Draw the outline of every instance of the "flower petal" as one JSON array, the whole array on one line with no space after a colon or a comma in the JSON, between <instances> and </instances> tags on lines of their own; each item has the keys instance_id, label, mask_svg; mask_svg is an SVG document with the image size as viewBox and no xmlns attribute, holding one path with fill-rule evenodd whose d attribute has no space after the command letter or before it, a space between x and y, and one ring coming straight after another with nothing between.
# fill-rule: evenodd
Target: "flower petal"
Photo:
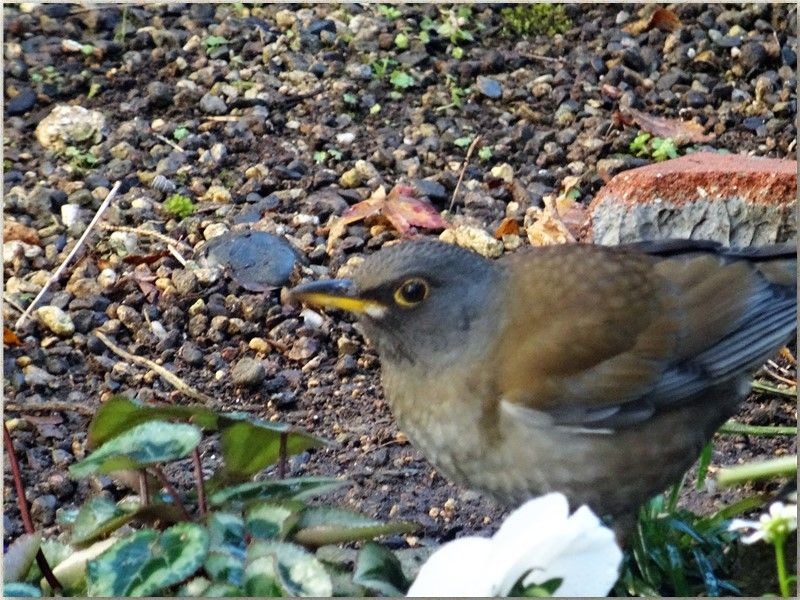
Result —
<instances>
[{"instance_id":1,"label":"flower petal","mask_svg":"<svg viewBox=\"0 0 800 600\"><path fill-rule=\"evenodd\" d=\"M564 535L565 539L571 537L567 548L549 561L541 571L533 571L525 580L525 585L544 582L556 578L563 580L553 596L567 597L606 596L619 577L619 569L623 554L616 542L615 534L601 523L588 507L583 506L569 519L570 523Z\"/></svg>"},{"instance_id":2,"label":"flower petal","mask_svg":"<svg viewBox=\"0 0 800 600\"><path fill-rule=\"evenodd\" d=\"M427 559L408 592L408 597L491 597L494 585L488 565L491 553L492 543L489 539L471 536L458 539L443 545Z\"/></svg>"}]
</instances>

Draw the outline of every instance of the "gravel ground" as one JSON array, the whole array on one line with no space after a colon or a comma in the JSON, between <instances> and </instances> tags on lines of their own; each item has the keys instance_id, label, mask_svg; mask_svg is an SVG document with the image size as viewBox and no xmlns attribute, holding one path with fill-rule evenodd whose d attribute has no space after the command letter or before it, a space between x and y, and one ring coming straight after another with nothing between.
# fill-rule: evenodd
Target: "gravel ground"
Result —
<instances>
[{"instance_id":1,"label":"gravel ground","mask_svg":"<svg viewBox=\"0 0 800 600\"><path fill-rule=\"evenodd\" d=\"M446 483L397 430L379 386L377 357L347 318L336 313L321 318L280 304L280 286L251 290L197 257L184 268L152 231L186 243L179 251L189 260L204 241L222 232L251 229L285 236L303 259L288 280L333 274L400 235L385 223L355 222L328 248L330 221L383 185L408 184L439 211L448 209L470 141L481 136L448 219L492 233L509 211L537 207L569 177L578 177L579 202L586 205L603 184L603 176L649 162L628 150L639 130L620 122L619 111L629 106L655 115L696 121L716 137L700 147L781 158L794 156L796 133L796 7L789 5L673 5L670 11L681 22L673 32L647 26L647 6L565 5L571 24L563 33L506 36L499 7L477 6L457 27L475 38L454 43L424 26L453 20L444 6L401 6L389 11L355 5L303 7L169 4L88 9L78 5L5 6L4 263L6 326L20 317L11 302L26 306L67 255L116 181L122 184L103 222L135 230L96 229L85 251L46 294L41 305L56 307L16 329L20 342L4 346L4 392L36 526L54 534L56 508L77 506L90 494L125 495L107 476L79 482L68 479L65 468L83 455L90 412L112 394L124 394L146 402L190 402L153 373L111 353L94 332L99 329L123 349L165 366L226 408L298 425L336 444L292 458L289 474L334 474L348 477L354 484L333 498L374 516L416 519L421 543L492 530L504 512L480 496ZM712 467L796 451L794 439L725 436L717 439ZM796 424L796 404L771 396L753 395L738 419L755 424ZM62 103L99 112L71 115L83 125L71 138L36 126ZM4 543L23 532L8 470L5 474ZM737 492L695 492L687 485L683 504L701 512L726 504ZM195 214L179 220L162 205L175 192L197 203ZM62 402L60 410L35 410L40 403ZM214 446L207 446L203 457L213 463Z\"/></svg>"}]
</instances>

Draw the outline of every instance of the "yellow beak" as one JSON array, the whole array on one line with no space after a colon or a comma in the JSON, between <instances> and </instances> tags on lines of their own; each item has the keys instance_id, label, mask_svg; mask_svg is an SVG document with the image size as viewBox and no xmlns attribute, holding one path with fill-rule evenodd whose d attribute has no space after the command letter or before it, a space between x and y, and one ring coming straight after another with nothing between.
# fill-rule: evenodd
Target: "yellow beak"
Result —
<instances>
[{"instance_id":1,"label":"yellow beak","mask_svg":"<svg viewBox=\"0 0 800 600\"><path fill-rule=\"evenodd\" d=\"M380 317L386 309L385 305L375 300L357 297L354 283L348 279L331 279L303 284L291 290L290 297L298 301L323 308L336 308L357 314L364 314L374 317Z\"/></svg>"}]
</instances>

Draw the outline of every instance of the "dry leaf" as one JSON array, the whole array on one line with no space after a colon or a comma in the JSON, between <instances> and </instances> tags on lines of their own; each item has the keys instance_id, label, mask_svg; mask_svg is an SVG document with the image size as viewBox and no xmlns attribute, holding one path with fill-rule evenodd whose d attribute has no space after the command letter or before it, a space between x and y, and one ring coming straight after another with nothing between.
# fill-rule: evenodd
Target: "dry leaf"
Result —
<instances>
[{"instance_id":1,"label":"dry leaf","mask_svg":"<svg viewBox=\"0 0 800 600\"><path fill-rule=\"evenodd\" d=\"M647 29L657 28L663 31L674 31L682 26L682 22L673 11L663 8L658 8L651 16Z\"/></svg>"},{"instance_id":2,"label":"dry leaf","mask_svg":"<svg viewBox=\"0 0 800 600\"><path fill-rule=\"evenodd\" d=\"M661 29L663 31L673 31L682 26L682 23L675 13L668 9L658 8L650 15L626 25L622 28L625 32L635 36L655 28Z\"/></svg>"},{"instance_id":3,"label":"dry leaf","mask_svg":"<svg viewBox=\"0 0 800 600\"><path fill-rule=\"evenodd\" d=\"M703 143L714 139L715 135L704 133L704 127L693 121L686 121L651 115L628 107L624 112L626 117L630 117L641 129L658 137L671 139L678 145L689 143Z\"/></svg>"},{"instance_id":4,"label":"dry leaf","mask_svg":"<svg viewBox=\"0 0 800 600\"><path fill-rule=\"evenodd\" d=\"M13 346L21 346L22 342L16 333L9 329L5 327L3 328L4 340L4 345Z\"/></svg>"},{"instance_id":5,"label":"dry leaf","mask_svg":"<svg viewBox=\"0 0 800 600\"><path fill-rule=\"evenodd\" d=\"M504 218L494 232L494 237L497 239L501 239L507 235L519 235L520 227L518 221L513 218Z\"/></svg>"},{"instance_id":6,"label":"dry leaf","mask_svg":"<svg viewBox=\"0 0 800 600\"><path fill-rule=\"evenodd\" d=\"M420 227L428 229L444 229L448 226L436 209L427 202L413 196L413 187L397 185L387 194L383 186L379 187L369 198L350 207L330 227L327 246L329 252L334 241L343 235L348 224L374 216L380 216L386 219L400 234L405 235L413 227Z\"/></svg>"},{"instance_id":7,"label":"dry leaf","mask_svg":"<svg viewBox=\"0 0 800 600\"><path fill-rule=\"evenodd\" d=\"M41 245L40 239L37 231L34 229L17 222L11 221L5 221L3 227L3 242L18 240L31 245Z\"/></svg>"},{"instance_id":8,"label":"dry leaf","mask_svg":"<svg viewBox=\"0 0 800 600\"><path fill-rule=\"evenodd\" d=\"M548 211L534 207L529 210L529 215L533 215L533 222L526 229L527 236L530 243L535 246L541 246L558 244L571 243L575 241L574 237L563 222Z\"/></svg>"}]
</instances>

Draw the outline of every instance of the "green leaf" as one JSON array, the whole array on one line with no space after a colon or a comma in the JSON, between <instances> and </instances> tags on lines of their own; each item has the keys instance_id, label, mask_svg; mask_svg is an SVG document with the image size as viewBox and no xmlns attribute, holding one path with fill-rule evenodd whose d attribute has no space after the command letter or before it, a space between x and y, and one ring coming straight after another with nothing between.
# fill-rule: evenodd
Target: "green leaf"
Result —
<instances>
[{"instance_id":1,"label":"green leaf","mask_svg":"<svg viewBox=\"0 0 800 600\"><path fill-rule=\"evenodd\" d=\"M332 592L331 578L320 561L306 550L297 545L284 542L276 542L256 541L249 546L247 553L248 566L245 571L245 589L250 592L249 582L255 574L253 568L254 564L264 569L265 576L273 580L285 595L300 596L330 596ZM262 579L262 585L267 582Z\"/></svg>"},{"instance_id":2,"label":"green leaf","mask_svg":"<svg viewBox=\"0 0 800 600\"><path fill-rule=\"evenodd\" d=\"M209 551L204 564L205 569L215 582L228 583L237 586L241 584L243 575L245 553L244 522L240 516L232 513L214 512L209 515L208 520L209 542Z\"/></svg>"},{"instance_id":3,"label":"green leaf","mask_svg":"<svg viewBox=\"0 0 800 600\"><path fill-rule=\"evenodd\" d=\"M90 448L95 448L112 438L129 429L147 421L175 419L184 422L194 423L205 429L213 430L217 428L217 415L204 407L198 406L143 405L122 396L114 396L101 406L90 424L88 434L88 443Z\"/></svg>"},{"instance_id":4,"label":"green leaf","mask_svg":"<svg viewBox=\"0 0 800 600\"><path fill-rule=\"evenodd\" d=\"M48 561L53 567L53 573L63 587L65 594L70 595L85 596L87 589L87 563L112 547L118 540L114 537L97 542L82 550L77 551L66 545L69 554L62 560L52 560L49 553L45 552ZM52 591L48 583L40 574L36 576L41 578L40 583L41 588L49 595Z\"/></svg>"},{"instance_id":5,"label":"green leaf","mask_svg":"<svg viewBox=\"0 0 800 600\"><path fill-rule=\"evenodd\" d=\"M3 585L4 597L8 598L15 597L41 597L43 592L37 587L30 584L18 582L10 582Z\"/></svg>"},{"instance_id":6,"label":"green leaf","mask_svg":"<svg viewBox=\"0 0 800 600\"><path fill-rule=\"evenodd\" d=\"M275 540L283 540L292 529L299 518L299 513L303 506L302 503L289 501L280 504L263 502L254 503L248 507L245 516L246 529L249 536L256 539Z\"/></svg>"},{"instance_id":7,"label":"green leaf","mask_svg":"<svg viewBox=\"0 0 800 600\"><path fill-rule=\"evenodd\" d=\"M97 473L105 473L124 468L140 468L147 465L163 462L167 462L185 457L197 446L201 438L201 430L192 425L159 421L149 421L128 430L107 442L83 460L71 466L69 470L73 477L84 477Z\"/></svg>"},{"instance_id":8,"label":"green leaf","mask_svg":"<svg viewBox=\"0 0 800 600\"><path fill-rule=\"evenodd\" d=\"M712 460L713 446L713 442L709 441L704 447L699 458L697 481L695 487L698 491L703 489L708 471L708 468Z\"/></svg>"},{"instance_id":9,"label":"green leaf","mask_svg":"<svg viewBox=\"0 0 800 600\"><path fill-rule=\"evenodd\" d=\"M415 81L413 77L403 71L399 70L394 70L390 76L390 83L395 87L399 89L406 89L414 85Z\"/></svg>"},{"instance_id":10,"label":"green leaf","mask_svg":"<svg viewBox=\"0 0 800 600\"><path fill-rule=\"evenodd\" d=\"M205 38L203 42L207 49L211 49L228 43L228 41L225 37L221 36L216 36L212 35Z\"/></svg>"},{"instance_id":11,"label":"green leaf","mask_svg":"<svg viewBox=\"0 0 800 600\"><path fill-rule=\"evenodd\" d=\"M23 580L30 569L41 546L42 536L40 532L35 532L28 534L23 534L16 539L8 548L5 552L3 558L3 579L4 583Z\"/></svg>"},{"instance_id":12,"label":"green leaf","mask_svg":"<svg viewBox=\"0 0 800 600\"><path fill-rule=\"evenodd\" d=\"M294 430L286 425L267 422L232 413L220 416L220 444L226 471L236 476L248 477L277 461L280 454L281 437L285 435L287 456L299 453L307 449L325 445L324 441L312 435Z\"/></svg>"},{"instance_id":13,"label":"green leaf","mask_svg":"<svg viewBox=\"0 0 800 600\"><path fill-rule=\"evenodd\" d=\"M408 36L405 32L400 32L395 36L394 41L395 44L398 49L404 49L408 48L409 42Z\"/></svg>"},{"instance_id":14,"label":"green leaf","mask_svg":"<svg viewBox=\"0 0 800 600\"><path fill-rule=\"evenodd\" d=\"M249 559L244 571L244 587L246 595L252 597L279 597L285 595L280 583L277 572L277 557L273 555Z\"/></svg>"},{"instance_id":15,"label":"green leaf","mask_svg":"<svg viewBox=\"0 0 800 600\"><path fill-rule=\"evenodd\" d=\"M251 482L224 488L210 495L208 499L210 505L215 507L231 502L240 503L257 499L264 500L285 500L290 499L303 500L338 488L347 483L347 481L328 477L303 477L299 478L275 479Z\"/></svg>"},{"instance_id":16,"label":"green leaf","mask_svg":"<svg viewBox=\"0 0 800 600\"><path fill-rule=\"evenodd\" d=\"M322 163L326 160L327 156L327 152L324 150L320 150L322 151L315 151L313 154L313 160L318 164Z\"/></svg>"},{"instance_id":17,"label":"green leaf","mask_svg":"<svg viewBox=\"0 0 800 600\"><path fill-rule=\"evenodd\" d=\"M455 139L452 143L458 147L464 148L469 146L474 138L474 136L466 136Z\"/></svg>"},{"instance_id":18,"label":"green leaf","mask_svg":"<svg viewBox=\"0 0 800 600\"><path fill-rule=\"evenodd\" d=\"M160 533L149 529L141 530L119 541L96 559L89 562L87 566L88 596L143 596L154 595L168 587L183 581L201 567L208 549L208 533L203 527L190 523L180 523Z\"/></svg>"},{"instance_id":19,"label":"green leaf","mask_svg":"<svg viewBox=\"0 0 800 600\"><path fill-rule=\"evenodd\" d=\"M381 545L374 542L366 542L358 554L353 575L353 582L366 588L377 592L383 596L404 596L410 584L403 573L399 559L388 549Z\"/></svg>"},{"instance_id":20,"label":"green leaf","mask_svg":"<svg viewBox=\"0 0 800 600\"><path fill-rule=\"evenodd\" d=\"M306 507L301 513L292 539L300 544L317 547L322 545L373 539L378 536L401 533L409 533L419 528L416 524L408 522L395 522L385 523L345 509L330 507Z\"/></svg>"},{"instance_id":21,"label":"green leaf","mask_svg":"<svg viewBox=\"0 0 800 600\"><path fill-rule=\"evenodd\" d=\"M381 106L379 103L375 103L370 107L369 112L372 115L379 113L381 110Z\"/></svg>"},{"instance_id":22,"label":"green leaf","mask_svg":"<svg viewBox=\"0 0 800 600\"><path fill-rule=\"evenodd\" d=\"M92 541L120 527L131 519L135 515L135 510L125 510L107 498L101 497L93 497L82 505L72 526L72 532L69 543L79 545Z\"/></svg>"},{"instance_id":23,"label":"green leaf","mask_svg":"<svg viewBox=\"0 0 800 600\"><path fill-rule=\"evenodd\" d=\"M186 138L190 134L189 130L185 127L177 127L173 133L173 137L176 141L180 141Z\"/></svg>"},{"instance_id":24,"label":"green leaf","mask_svg":"<svg viewBox=\"0 0 800 600\"><path fill-rule=\"evenodd\" d=\"M342 95L342 100L347 104L354 106L358 104L358 99L356 95L350 92L347 92Z\"/></svg>"}]
</instances>

